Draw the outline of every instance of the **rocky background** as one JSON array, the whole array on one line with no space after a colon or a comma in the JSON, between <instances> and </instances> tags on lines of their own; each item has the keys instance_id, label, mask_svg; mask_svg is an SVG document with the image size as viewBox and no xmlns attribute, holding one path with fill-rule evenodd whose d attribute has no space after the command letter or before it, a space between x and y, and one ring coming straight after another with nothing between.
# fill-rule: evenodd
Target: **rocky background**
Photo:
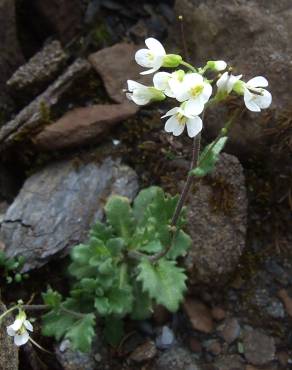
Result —
<instances>
[{"instance_id":1,"label":"rocky background","mask_svg":"<svg viewBox=\"0 0 292 370\"><path fill-rule=\"evenodd\" d=\"M97 327L97 340L91 354L73 353L68 342L56 343L42 337L36 320L34 338L53 354L49 355L29 345L17 351L1 328L0 335L0 370L92 370L96 369L193 370L283 370L292 368L292 337L291 333L292 303L291 221L292 199L291 157L292 151L292 43L292 8L290 0L166 0L162 1L80 0L0 0L0 247L10 256L25 256L23 271L29 273L29 279L19 284L6 285L1 281L2 300L7 306L18 299L40 301L40 292L50 285L66 292L66 256L70 248L86 238L87 231L94 220L102 219L105 200L110 194L121 194L133 198L141 187L155 184L174 194L180 190L188 168L191 141L186 137L175 139L164 132L160 117L167 108L167 104L138 108L126 100L123 91L127 79L137 79L140 70L133 60L134 54L146 37L153 36L162 41L170 52L186 53L185 58L198 65L209 59L224 59L234 67L235 74L244 73L244 80L262 74L268 78L273 96L272 108L260 115L245 112L234 128L227 147L214 173L195 187L189 200L188 230L193 240L192 250L183 262L189 274L189 292L179 312L173 316L158 306L151 320L137 323L127 322L127 335L117 350L107 347ZM223 117L241 104L241 100L233 98L222 108L210 111L206 116L203 137L205 143L216 135L224 121ZM183 15L184 41L178 15Z\"/></svg>"}]
</instances>

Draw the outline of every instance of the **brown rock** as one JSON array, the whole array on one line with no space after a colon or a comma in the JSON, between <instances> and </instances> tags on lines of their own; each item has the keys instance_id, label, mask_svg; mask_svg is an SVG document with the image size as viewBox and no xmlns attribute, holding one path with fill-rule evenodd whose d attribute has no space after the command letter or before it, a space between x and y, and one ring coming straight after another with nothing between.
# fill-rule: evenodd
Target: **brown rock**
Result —
<instances>
[{"instance_id":1,"label":"brown rock","mask_svg":"<svg viewBox=\"0 0 292 370\"><path fill-rule=\"evenodd\" d=\"M245 330L243 334L243 338L244 354L248 362L254 365L264 365L274 360L275 356L275 343L273 338L262 333L258 330L248 329L250 330Z\"/></svg>"},{"instance_id":2,"label":"brown rock","mask_svg":"<svg viewBox=\"0 0 292 370\"><path fill-rule=\"evenodd\" d=\"M291 318L292 316L292 299L289 295L286 289L280 289L278 293L279 298L281 299L285 307L285 309L287 313Z\"/></svg>"},{"instance_id":3,"label":"brown rock","mask_svg":"<svg viewBox=\"0 0 292 370\"><path fill-rule=\"evenodd\" d=\"M192 282L196 283L198 281L211 284L223 284L229 278L230 274L236 267L240 256L245 246L247 210L247 197L243 169L237 158L225 153L221 155L214 172L206 179L199 184L189 198L188 209L188 232L192 239L192 245L184 261Z\"/></svg>"},{"instance_id":4,"label":"brown rock","mask_svg":"<svg viewBox=\"0 0 292 370\"><path fill-rule=\"evenodd\" d=\"M233 318L225 320L225 321L218 329L220 336L229 344L230 344L236 340L239 337L240 333L240 326L238 320L234 318Z\"/></svg>"},{"instance_id":5,"label":"brown rock","mask_svg":"<svg viewBox=\"0 0 292 370\"><path fill-rule=\"evenodd\" d=\"M133 361L139 363L153 359L156 355L157 354L157 350L154 342L150 341L148 341L136 348L134 352L132 352L129 358Z\"/></svg>"},{"instance_id":6,"label":"brown rock","mask_svg":"<svg viewBox=\"0 0 292 370\"><path fill-rule=\"evenodd\" d=\"M115 102L122 103L128 100L127 99L123 89L127 88L127 80L132 79L141 83L147 84L151 80L149 76L142 76L138 73L142 71L142 68L137 65L134 58L135 52L140 48L132 44L120 43L111 47L105 48L89 56L88 60L101 76L103 80L106 90L109 95Z\"/></svg>"},{"instance_id":7,"label":"brown rock","mask_svg":"<svg viewBox=\"0 0 292 370\"><path fill-rule=\"evenodd\" d=\"M102 105L96 105L74 109L68 112L61 118L53 124L46 126L44 130L34 139L34 143L37 148L41 150L55 150L80 146L90 143L99 141L101 135L108 131L111 127L135 114L137 110L136 106L130 103L126 103L122 104Z\"/></svg>"},{"instance_id":8,"label":"brown rock","mask_svg":"<svg viewBox=\"0 0 292 370\"><path fill-rule=\"evenodd\" d=\"M45 110L49 112L54 109L65 93L69 91L77 80L87 74L91 67L87 61L82 59L78 59L70 65L62 75L41 94L27 106L23 109L10 121L5 124L0 130L0 151L1 151L14 144L19 142L20 137L22 141L26 138L31 138L31 132L39 131L43 124L44 119L41 107L45 107Z\"/></svg>"},{"instance_id":9,"label":"brown rock","mask_svg":"<svg viewBox=\"0 0 292 370\"><path fill-rule=\"evenodd\" d=\"M194 330L197 330L206 333L211 333L213 330L213 322L210 310L207 306L199 301L194 300L190 299L186 299L186 300L183 305L185 311L189 319Z\"/></svg>"},{"instance_id":10,"label":"brown rock","mask_svg":"<svg viewBox=\"0 0 292 370\"><path fill-rule=\"evenodd\" d=\"M193 337L192 336L189 340L189 347L191 351L197 353L201 353L202 351L202 346L199 340Z\"/></svg>"},{"instance_id":11,"label":"brown rock","mask_svg":"<svg viewBox=\"0 0 292 370\"><path fill-rule=\"evenodd\" d=\"M211 311L212 316L216 321L220 321L224 319L226 317L226 313L224 309L220 307L213 307Z\"/></svg>"},{"instance_id":12,"label":"brown rock","mask_svg":"<svg viewBox=\"0 0 292 370\"><path fill-rule=\"evenodd\" d=\"M153 318L158 325L163 325L169 321L171 317L171 316L170 312L163 306L161 305L157 305L154 307L153 314Z\"/></svg>"},{"instance_id":13,"label":"brown rock","mask_svg":"<svg viewBox=\"0 0 292 370\"><path fill-rule=\"evenodd\" d=\"M262 75L268 79L273 98L272 107L279 111L289 107L292 97L290 82L292 78L291 62L292 58L292 45L291 40L292 26L292 12L290 0L269 1L259 0L248 1L242 0L235 1L225 0L218 1L214 0L176 0L176 14L184 17L186 41L190 55L190 59L194 64L200 66L209 60L224 59L234 67L235 74L243 74L243 79L246 81L255 76ZM270 139L265 133L266 123L271 117L271 112L266 111L263 115L248 112L239 120L231 131L231 136L226 149L244 158L257 153L264 153L268 152ZM225 120L219 110L215 109L213 113L208 112L208 118L205 123L206 133L213 138L219 131L219 127ZM181 44L179 32L177 32L178 45Z\"/></svg>"},{"instance_id":14,"label":"brown rock","mask_svg":"<svg viewBox=\"0 0 292 370\"><path fill-rule=\"evenodd\" d=\"M210 353L216 356L220 354L222 352L222 348L220 342L217 340L209 340L206 346L206 350Z\"/></svg>"},{"instance_id":15,"label":"brown rock","mask_svg":"<svg viewBox=\"0 0 292 370\"><path fill-rule=\"evenodd\" d=\"M215 366L216 370L244 370L245 368L244 362L241 356L236 354L231 354L229 355L223 355L217 358L215 362Z\"/></svg>"},{"instance_id":16,"label":"brown rock","mask_svg":"<svg viewBox=\"0 0 292 370\"><path fill-rule=\"evenodd\" d=\"M279 351L278 353L277 351L277 356L278 360L282 366L287 366L288 364L289 358L289 354L287 352L283 351Z\"/></svg>"}]
</instances>

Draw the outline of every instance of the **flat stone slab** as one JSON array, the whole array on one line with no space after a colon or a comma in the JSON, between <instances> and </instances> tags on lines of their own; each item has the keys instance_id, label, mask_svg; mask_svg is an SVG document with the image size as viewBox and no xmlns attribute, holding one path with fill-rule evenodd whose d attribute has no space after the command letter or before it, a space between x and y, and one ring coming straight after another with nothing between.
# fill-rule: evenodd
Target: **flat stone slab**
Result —
<instances>
[{"instance_id":1,"label":"flat stone slab","mask_svg":"<svg viewBox=\"0 0 292 370\"><path fill-rule=\"evenodd\" d=\"M103 208L108 195L117 194L133 198L138 189L137 175L130 167L121 164L119 159L112 160L109 156L100 163L91 162L78 165L72 160L51 164L27 179L18 195L7 211L1 224L0 233L0 240L5 244L7 256L15 256L20 255L24 256L26 261L23 271L28 271L42 266L56 255L66 254L71 247L87 239L87 235L91 224L97 219L101 220L103 216Z\"/></svg>"},{"instance_id":2,"label":"flat stone slab","mask_svg":"<svg viewBox=\"0 0 292 370\"><path fill-rule=\"evenodd\" d=\"M46 85L53 81L64 66L65 63L68 57L64 51L59 41L55 40L44 46L42 50L37 53L25 64L18 68L6 83L12 92L19 94L20 93L28 93L34 96L42 92Z\"/></svg>"}]
</instances>

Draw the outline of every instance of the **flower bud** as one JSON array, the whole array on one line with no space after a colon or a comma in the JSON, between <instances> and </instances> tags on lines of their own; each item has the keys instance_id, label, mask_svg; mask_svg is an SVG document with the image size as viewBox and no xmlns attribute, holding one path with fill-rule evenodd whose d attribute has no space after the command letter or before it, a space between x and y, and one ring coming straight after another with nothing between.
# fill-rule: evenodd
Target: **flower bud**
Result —
<instances>
[{"instance_id":1,"label":"flower bud","mask_svg":"<svg viewBox=\"0 0 292 370\"><path fill-rule=\"evenodd\" d=\"M217 61L208 61L207 64L207 68L215 71L222 71L226 69L227 65L228 64L224 61L221 60Z\"/></svg>"},{"instance_id":2,"label":"flower bud","mask_svg":"<svg viewBox=\"0 0 292 370\"><path fill-rule=\"evenodd\" d=\"M151 95L151 101L161 101L165 99L166 97L162 91L157 89L153 87L149 87L148 90L149 88L149 92Z\"/></svg>"},{"instance_id":3,"label":"flower bud","mask_svg":"<svg viewBox=\"0 0 292 370\"><path fill-rule=\"evenodd\" d=\"M173 68L179 66L182 60L182 57L180 55L174 54L168 54L163 57L163 62L162 66L164 67L168 67Z\"/></svg>"},{"instance_id":4,"label":"flower bud","mask_svg":"<svg viewBox=\"0 0 292 370\"><path fill-rule=\"evenodd\" d=\"M243 81L239 80L234 84L233 88L233 92L234 90L237 94L241 95L244 95L245 85L245 83Z\"/></svg>"}]
</instances>

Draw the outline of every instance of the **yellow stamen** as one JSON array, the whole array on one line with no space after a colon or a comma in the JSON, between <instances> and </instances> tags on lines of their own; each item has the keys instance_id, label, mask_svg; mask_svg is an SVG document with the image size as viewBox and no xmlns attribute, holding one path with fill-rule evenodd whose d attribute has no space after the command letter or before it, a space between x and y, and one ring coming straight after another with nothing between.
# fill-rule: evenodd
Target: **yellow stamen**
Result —
<instances>
[{"instance_id":1,"label":"yellow stamen","mask_svg":"<svg viewBox=\"0 0 292 370\"><path fill-rule=\"evenodd\" d=\"M204 86L202 85L198 85L190 89L190 94L194 97L195 97L201 94L204 88Z\"/></svg>"}]
</instances>

